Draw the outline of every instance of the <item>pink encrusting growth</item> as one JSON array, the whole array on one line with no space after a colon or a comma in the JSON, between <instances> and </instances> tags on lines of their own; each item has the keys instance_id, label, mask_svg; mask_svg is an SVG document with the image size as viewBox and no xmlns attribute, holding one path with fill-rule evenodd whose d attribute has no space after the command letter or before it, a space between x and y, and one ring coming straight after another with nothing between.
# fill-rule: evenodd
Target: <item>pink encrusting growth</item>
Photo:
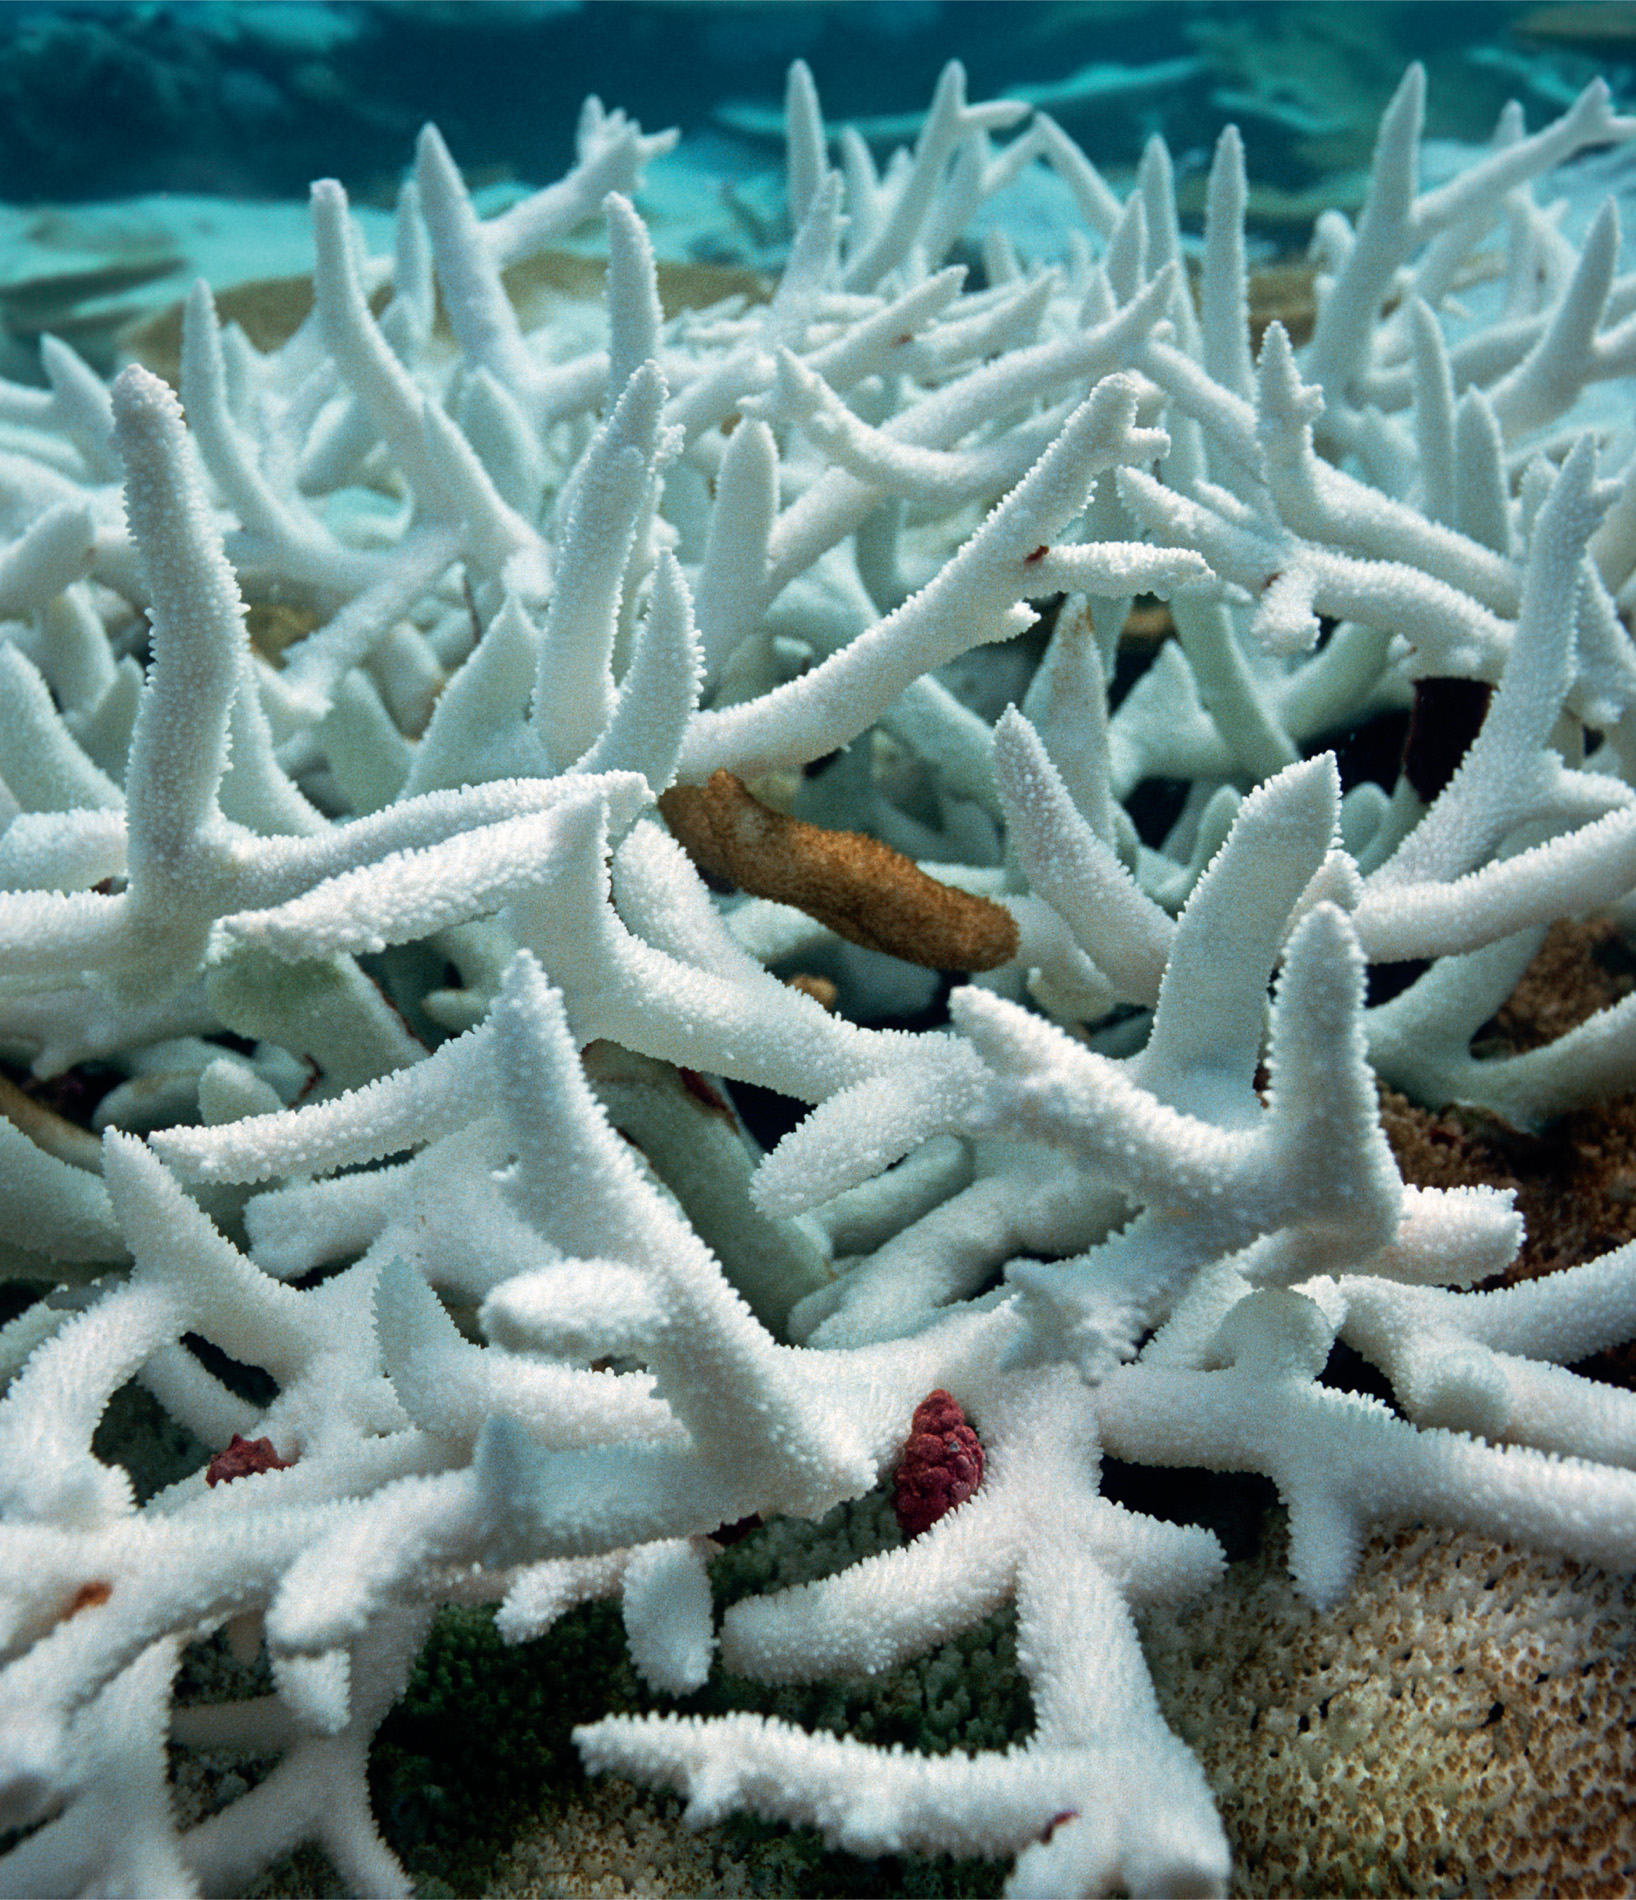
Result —
<instances>
[{"instance_id":1,"label":"pink encrusting growth","mask_svg":"<svg viewBox=\"0 0 1636 1900\"><path fill-rule=\"evenodd\" d=\"M982 1445L960 1406L946 1390L935 1390L916 1406L911 1423L911 1431L895 1473L893 1493L896 1517L905 1537L914 1538L971 1496L982 1482L984 1457Z\"/></svg>"},{"instance_id":2,"label":"pink encrusting growth","mask_svg":"<svg viewBox=\"0 0 1636 1900\"><path fill-rule=\"evenodd\" d=\"M215 1454L209 1462L205 1475L207 1485L212 1486L272 1470L288 1469L293 1461L281 1458L266 1435L250 1441L235 1432L227 1447Z\"/></svg>"}]
</instances>

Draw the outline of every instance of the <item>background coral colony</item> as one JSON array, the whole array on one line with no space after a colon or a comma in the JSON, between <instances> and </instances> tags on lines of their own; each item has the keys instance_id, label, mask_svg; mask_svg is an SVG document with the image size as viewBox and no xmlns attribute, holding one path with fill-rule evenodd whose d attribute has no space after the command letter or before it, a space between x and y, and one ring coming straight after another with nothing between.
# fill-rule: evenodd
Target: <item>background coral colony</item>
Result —
<instances>
[{"instance_id":1,"label":"background coral colony","mask_svg":"<svg viewBox=\"0 0 1636 1900\"><path fill-rule=\"evenodd\" d=\"M1635 153L1628 8L286 7L13 7L5 18L0 523L0 1893L606 1892L1625 1893L1636 1878L1630 1571L1636 1568L1636 1118L1636 646L1636 282L1621 245Z\"/></svg>"}]
</instances>

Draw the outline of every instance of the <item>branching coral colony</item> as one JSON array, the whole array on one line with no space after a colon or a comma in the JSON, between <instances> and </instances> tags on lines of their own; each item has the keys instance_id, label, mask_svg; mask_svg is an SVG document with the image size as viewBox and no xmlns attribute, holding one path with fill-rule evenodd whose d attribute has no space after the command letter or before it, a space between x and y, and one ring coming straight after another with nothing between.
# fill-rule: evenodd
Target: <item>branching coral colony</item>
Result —
<instances>
[{"instance_id":1,"label":"branching coral colony","mask_svg":"<svg viewBox=\"0 0 1636 1900\"><path fill-rule=\"evenodd\" d=\"M722 1662L770 1683L887 1669L1014 1600L1036 1731L1009 1752L921 1758L754 1717L607 1719L577 1732L586 1764L684 1791L695 1822L738 1809L815 1824L844 1849L1013 1855L1015 1893L1218 1893L1230 1861L1201 1767L1159 1717L1131 1613L1219 1579L1219 1542L1100 1497L1099 1457L1270 1474L1288 1508L1294 1578L1312 1602L1340 1600L1371 1526L1431 1520L1621 1569L1636 1566L1636 1401L1563 1368L1636 1332L1636 1248L1503 1292L1471 1293L1519 1243L1507 1195L1406 1188L1377 1123L1376 1078L1528 1124L1636 1079L1636 1000L1516 1059L1476 1061L1467 1046L1558 917L1636 918L1636 654L1619 614L1636 596L1636 277L1618 277L1611 205L1575 250L1534 187L1575 152L1636 133L1597 85L1541 133L1510 111L1463 174L1419 192L1420 73L1391 102L1360 222L1321 220L1316 332L1249 347L1239 138L1218 144L1196 300L1181 265L1168 155L1155 141L1123 203L1051 120L943 78L916 148L878 173L856 139L835 173L810 74L794 69L787 99L793 249L771 299L661 319L649 240L626 195L664 139L590 103L566 179L485 222L428 128L388 260L364 257L337 185L315 187L316 310L285 347L261 356L193 293L180 396L137 368L105 390L64 347L47 347L48 391L2 390L0 1035L46 1079L94 1061L123 1072L89 1134L20 1092L0 1127L7 1277L52 1288L0 1331L0 1811L5 1892L231 1892L294 1842L317 1839L358 1893L407 1890L369 1814L365 1754L441 1603L488 1599L517 1640L588 1596L618 1594L640 1674L682 1693ZM755 1515L812 1519L885 1483L931 1395L917 1444L949 1426L948 1510L898 1549L711 1618L711 1533ZM1348 790L1310 741L1453 678L1495 687L1481 730L1446 784ZM593 214L609 230L608 348L566 360L517 324L500 271ZM982 201L1035 161L1067 180L1087 226L1064 266L1030 271L994 236L981 290L942 261ZM144 1503L90 1444L109 1395L134 1378L218 1456ZM183 1832L170 1811L166 1737L282 1757L258 1785ZM898 965L835 934L975 970L941 1030L865 1027ZM219 1630L270 1659L271 1695L172 1709L183 1646ZM981 659L1066 594L1023 700L991 726L973 705ZM1110 716L1105 686L1132 597L1169 595L1176 633ZM763 1157L707 1077L753 1083L814 1107ZM1192 785L1162 850L1141 845L1121 801L1153 777ZM241 596L305 613L313 629L273 665L249 643ZM1376 1364L1397 1408L1319 1382L1337 1339ZM184 1335L265 1374L267 1404L215 1378ZM1428 962L1394 1001L1365 1008L1367 963ZM775 973L838 978L842 1011Z\"/></svg>"}]
</instances>

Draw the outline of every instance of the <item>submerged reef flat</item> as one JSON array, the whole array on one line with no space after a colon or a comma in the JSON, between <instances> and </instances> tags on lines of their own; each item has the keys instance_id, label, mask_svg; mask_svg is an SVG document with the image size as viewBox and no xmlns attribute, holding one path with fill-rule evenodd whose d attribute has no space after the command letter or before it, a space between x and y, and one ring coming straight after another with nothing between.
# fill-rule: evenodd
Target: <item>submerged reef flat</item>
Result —
<instances>
[{"instance_id":1,"label":"submerged reef flat","mask_svg":"<svg viewBox=\"0 0 1636 1900\"><path fill-rule=\"evenodd\" d=\"M1041 97L975 101L950 63L908 147L832 135L800 61L785 92L782 263L733 280L662 272L634 193L677 138L589 99L568 171L544 190L481 204L429 125L387 233L361 226L336 180L311 190L311 307L251 336L200 281L181 311L172 384L138 363L106 382L60 337L42 342L43 386L0 383L0 1881L14 1894L694 1888L1073 1895L1630 1889L1631 1572L1636 1570L1636 1135L1636 643L1636 276L1622 274L1614 186L1582 215L1556 199L1636 133L1597 81L1539 126L1507 105L1486 144L1423 176L1424 72L1410 68L1381 119L1358 215L1324 213L1298 293L1251 273L1244 142L1229 127L1210 159L1201 241L1183 247L1172 153L1155 137L1118 189ZM1055 262L1031 264L985 206L1036 172L1074 215ZM659 1792L626 1819L589 1771ZM591 224L607 264L561 261Z\"/></svg>"},{"instance_id":2,"label":"submerged reef flat","mask_svg":"<svg viewBox=\"0 0 1636 1900\"><path fill-rule=\"evenodd\" d=\"M1280 0L1042 0L787 0L765 7L727 0L292 0L9 1L0 20L0 375L39 381L32 346L43 332L67 341L109 375L119 322L177 299L200 274L217 289L310 268L299 203L312 176L337 175L376 252L384 251L404 155L426 118L440 124L484 216L495 214L567 164L579 100L593 92L686 137L643 169L640 208L660 260L779 269L789 238L781 180L783 70L799 55L822 77L830 131L863 141L876 164L913 139L938 71L953 56L984 76L984 87L1048 112L1124 196L1147 138L1163 135L1173 158L1185 248L1203 214L1212 147L1224 124L1236 123L1254 155L1244 210L1252 259L1291 259L1325 209L1356 215L1367 183L1375 124L1407 63L1424 62L1430 82L1420 185L1428 188L1464 159L1443 148L1482 144L1509 96L1537 121L1561 111L1594 76L1630 87L1636 43L1622 7L1523 6L1514 0L1377 0L1365 7L1284 5ZM1078 218L1071 192L1052 169L1033 164L983 198L950 256L975 263L985 230L999 223L1025 260L1061 261ZM1552 187L1584 197L1583 172ZM595 224L570 242L600 242Z\"/></svg>"}]
</instances>

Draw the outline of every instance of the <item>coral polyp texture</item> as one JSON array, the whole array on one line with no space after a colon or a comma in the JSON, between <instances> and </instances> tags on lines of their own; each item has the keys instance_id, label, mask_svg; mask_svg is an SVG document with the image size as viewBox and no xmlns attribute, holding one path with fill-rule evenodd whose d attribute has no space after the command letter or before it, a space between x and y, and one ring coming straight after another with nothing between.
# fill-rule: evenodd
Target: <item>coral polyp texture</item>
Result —
<instances>
[{"instance_id":1,"label":"coral polyp texture","mask_svg":"<svg viewBox=\"0 0 1636 1900\"><path fill-rule=\"evenodd\" d=\"M1011 1860L1013 1894L1218 1894L1232 1871L1210 1780L1150 1681L1137 1626L1223 1584L1219 1537L1105 1496L1102 1461L1264 1475L1287 1509L1289 1590L1260 1590L1269 1627L1344 1603L1371 1539L1418 1525L1412 1581L1456 1535L1620 1573L1636 1569L1636 1397L1567 1369L1636 1335L1636 1246L1494 1291L1522 1236L1508 1191L1406 1186L1380 1124L1379 1083L1524 1129L1636 1084L1636 998L1511 1057L1471 1046L1561 918L1636 922L1636 296L1611 203L1581 233L1552 209L1553 170L1636 131L1598 84L1536 132L1513 109L1446 183L1418 187L1423 77L1411 70L1384 117L1363 213L1320 220L1311 340L1271 325L1252 353L1240 139L1217 146L1196 271L1180 243L1169 155L1154 141L1123 199L1043 111L968 100L960 68L945 72L915 146L878 170L857 135L831 140L800 65L787 90L789 260L767 295L664 316L634 191L668 139L589 102L565 179L483 220L435 129L422 135L390 256L368 256L337 184L314 186L315 308L283 346L258 352L197 287L186 305L179 394L137 366L106 387L61 343L45 346L46 388L0 387L0 1042L17 1067L0 1106L0 1264L13 1296L0 1340L0 1888L9 1893L232 1893L305 1841L360 1895L409 1891L369 1804L368 1751L443 1605L491 1605L506 1641L538 1638L577 1603L613 1596L653 1708L577 1729L584 1765L682 1793L694 1825L740 1811L815 1827L839 1849ZM1011 1606L1033 1723L1004 1748L921 1753L756 1714L668 1713L717 1668L770 1685L889 1672ZM812 1521L896 1483L906 1536L823 1577L712 1606L711 1562L752 1523ZM594 217L608 243L605 343L520 327L501 272ZM1027 268L999 229L948 263L985 201L1036 164L1067 183L1084 221L1060 264ZM97 1425L133 1382L198 1451L190 1475L140 1493ZM1412 708L1411 770L1344 786L1324 738ZM177 1695L184 1651L216 1637L261 1665L264 1694ZM257 1762L184 1817L167 1743ZM1165 640L1120 658L1133 601L1169 600ZM1126 803L1157 783L1174 793L1168 824L1139 832ZM1366 1001L1376 964L1419 966L1388 1001ZM1332 1360L1372 1365L1373 1397L1323 1375ZM1328 1707L1329 1756L1363 1744Z\"/></svg>"}]
</instances>

